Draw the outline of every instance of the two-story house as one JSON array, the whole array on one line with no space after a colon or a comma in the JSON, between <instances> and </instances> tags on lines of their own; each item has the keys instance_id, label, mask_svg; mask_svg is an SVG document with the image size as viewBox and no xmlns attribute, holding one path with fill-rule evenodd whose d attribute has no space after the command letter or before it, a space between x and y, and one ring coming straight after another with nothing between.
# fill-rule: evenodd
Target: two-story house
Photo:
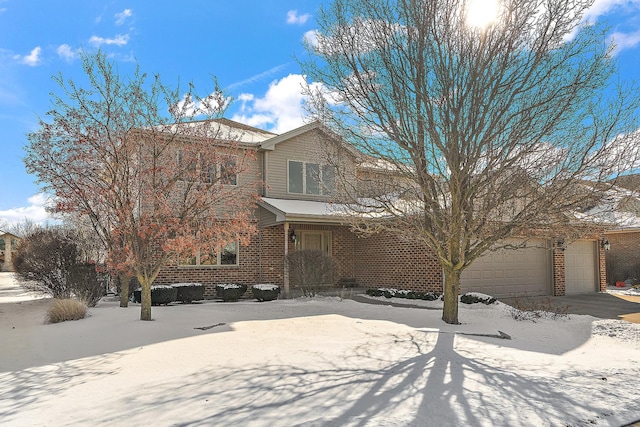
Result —
<instances>
[{"instance_id":1,"label":"two-story house","mask_svg":"<svg viewBox=\"0 0 640 427\"><path fill-rule=\"evenodd\" d=\"M335 162L327 160L339 158L341 170L352 171L353 179L378 173L379 164L364 157L348 144L328 132L318 123L311 123L278 135L221 118L218 123L236 132L243 147L256 153L249 171L260 176L263 183L255 215L258 231L247 246L231 244L217 252L217 259L201 263L195 257L185 261L178 260L161 271L155 283L198 282L207 285L206 296L213 296L215 284L232 282L245 284L272 283L280 285L286 294L289 290L288 275L285 270L284 257L292 251L303 249L321 249L338 261L342 281L365 287L388 287L426 291L441 291L443 275L438 263L423 246L383 233L364 238L353 232L335 202ZM567 293L596 292L606 288L603 250L598 239L581 240L567 244L542 237L537 244L525 249L491 253L479 259L462 274L462 291L477 291L501 297L517 295L563 295ZM242 184L243 176L237 176L237 183Z\"/></svg>"}]
</instances>

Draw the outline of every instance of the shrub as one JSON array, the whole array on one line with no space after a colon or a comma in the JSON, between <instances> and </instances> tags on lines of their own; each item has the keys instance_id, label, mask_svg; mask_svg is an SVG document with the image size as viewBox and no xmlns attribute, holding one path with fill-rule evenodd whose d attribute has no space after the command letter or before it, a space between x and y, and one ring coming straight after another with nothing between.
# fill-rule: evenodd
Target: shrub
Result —
<instances>
[{"instance_id":1,"label":"shrub","mask_svg":"<svg viewBox=\"0 0 640 427\"><path fill-rule=\"evenodd\" d=\"M496 298L491 296L472 293L467 293L460 296L460 302L467 304L484 303L482 304L490 305L496 302L497 300Z\"/></svg>"},{"instance_id":2,"label":"shrub","mask_svg":"<svg viewBox=\"0 0 640 427\"><path fill-rule=\"evenodd\" d=\"M300 250L287 255L286 260L286 264L289 270L289 280L292 285L298 287L302 290L304 295L313 296L323 289L333 286L338 282L339 276L339 267L337 261L320 250Z\"/></svg>"},{"instance_id":3,"label":"shrub","mask_svg":"<svg viewBox=\"0 0 640 427\"><path fill-rule=\"evenodd\" d=\"M509 311L512 317L516 320L530 320L534 322L539 318L545 318L554 320L568 316L569 305L558 305L554 304L550 297L533 298L524 296L526 297L514 297L511 301L511 306L509 306Z\"/></svg>"},{"instance_id":4,"label":"shrub","mask_svg":"<svg viewBox=\"0 0 640 427\"><path fill-rule=\"evenodd\" d=\"M70 267L67 282L75 297L85 302L90 307L94 307L99 300L106 294L106 287L103 278L98 274L95 264L78 264Z\"/></svg>"},{"instance_id":5,"label":"shrub","mask_svg":"<svg viewBox=\"0 0 640 427\"><path fill-rule=\"evenodd\" d=\"M247 290L247 285L243 284L217 284L216 287L216 293L218 297L227 302L232 301L236 301L240 299L244 294Z\"/></svg>"},{"instance_id":6,"label":"shrub","mask_svg":"<svg viewBox=\"0 0 640 427\"><path fill-rule=\"evenodd\" d=\"M20 241L12 258L14 268L19 278L24 282L26 287L33 288L47 292L52 296L59 299L70 298L72 294L72 289L68 280L70 270L75 266L82 263L83 256L75 240L75 236L70 231L59 228L36 228Z\"/></svg>"},{"instance_id":7,"label":"shrub","mask_svg":"<svg viewBox=\"0 0 640 427\"><path fill-rule=\"evenodd\" d=\"M204 300L205 285L198 283L176 283L171 286L177 290L176 301L179 301L183 303L192 303L193 301Z\"/></svg>"},{"instance_id":8,"label":"shrub","mask_svg":"<svg viewBox=\"0 0 640 427\"><path fill-rule=\"evenodd\" d=\"M69 299L54 299L47 312L46 319L46 323L57 323L72 320L77 320L85 318L87 314L87 305L83 302L76 299L67 298Z\"/></svg>"},{"instance_id":9,"label":"shrub","mask_svg":"<svg viewBox=\"0 0 640 427\"><path fill-rule=\"evenodd\" d=\"M252 286L252 292L254 297L259 301L269 301L276 300L280 292L279 286L274 284L258 284Z\"/></svg>"},{"instance_id":10,"label":"shrub","mask_svg":"<svg viewBox=\"0 0 640 427\"><path fill-rule=\"evenodd\" d=\"M437 292L422 292L406 290L401 290L390 288L375 288L373 289L368 289L364 292L368 295L376 297L397 298L403 298L415 300L419 299L427 301L433 301L439 299L441 296L441 294Z\"/></svg>"},{"instance_id":11,"label":"shrub","mask_svg":"<svg viewBox=\"0 0 640 427\"><path fill-rule=\"evenodd\" d=\"M177 293L177 289L167 285L151 285L151 302L153 306L162 305L166 305L172 302L176 301ZM134 291L134 301L137 303L141 303L141 288L139 288Z\"/></svg>"}]
</instances>

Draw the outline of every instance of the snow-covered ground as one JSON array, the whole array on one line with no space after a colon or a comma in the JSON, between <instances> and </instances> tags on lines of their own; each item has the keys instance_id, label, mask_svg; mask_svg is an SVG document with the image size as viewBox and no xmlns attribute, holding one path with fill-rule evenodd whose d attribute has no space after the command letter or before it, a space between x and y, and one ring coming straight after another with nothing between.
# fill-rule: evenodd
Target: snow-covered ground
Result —
<instances>
[{"instance_id":1,"label":"snow-covered ground","mask_svg":"<svg viewBox=\"0 0 640 427\"><path fill-rule=\"evenodd\" d=\"M49 325L41 324L49 300L33 300L0 304L0 425L19 426L135 425L176 426L619 426L640 419L640 324L575 315L557 320L515 321L506 305L460 304L460 326L442 323L439 302L425 303L426 308L404 308L367 304L339 298L316 298L264 302L208 303L153 308L154 322L139 322L139 304L122 310L115 301L102 301L85 320ZM509 340L472 334L498 335L499 330L513 337Z\"/></svg>"}]
</instances>

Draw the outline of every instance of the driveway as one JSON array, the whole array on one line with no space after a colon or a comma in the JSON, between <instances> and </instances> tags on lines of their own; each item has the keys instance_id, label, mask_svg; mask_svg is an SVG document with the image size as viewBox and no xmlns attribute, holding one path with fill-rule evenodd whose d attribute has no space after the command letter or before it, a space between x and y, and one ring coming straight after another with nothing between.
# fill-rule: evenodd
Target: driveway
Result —
<instances>
[{"instance_id":1,"label":"driveway","mask_svg":"<svg viewBox=\"0 0 640 427\"><path fill-rule=\"evenodd\" d=\"M590 315L598 318L607 319L620 319L636 323L640 323L640 297L607 293L592 293L590 294L583 294L553 297L542 297L530 298L533 300L538 300L542 301L550 298L551 304L555 306L566 310L570 314ZM513 304L513 299L508 298L500 300L508 304Z\"/></svg>"}]
</instances>

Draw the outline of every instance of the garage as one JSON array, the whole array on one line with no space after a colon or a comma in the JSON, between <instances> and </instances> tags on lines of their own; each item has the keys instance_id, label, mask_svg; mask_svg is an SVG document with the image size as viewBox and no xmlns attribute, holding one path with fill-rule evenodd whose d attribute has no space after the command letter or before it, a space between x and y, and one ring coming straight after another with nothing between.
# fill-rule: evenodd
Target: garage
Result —
<instances>
[{"instance_id":1,"label":"garage","mask_svg":"<svg viewBox=\"0 0 640 427\"><path fill-rule=\"evenodd\" d=\"M597 258L596 242L592 240L578 240L569 244L565 251L565 290L566 294L572 294L591 293L596 292L597 286Z\"/></svg>"},{"instance_id":2,"label":"garage","mask_svg":"<svg viewBox=\"0 0 640 427\"><path fill-rule=\"evenodd\" d=\"M529 241L527 248L512 250L502 250L487 253L478 259L461 274L461 293L468 292L480 292L497 297L550 295L551 286L551 252L547 243L541 240Z\"/></svg>"}]
</instances>

